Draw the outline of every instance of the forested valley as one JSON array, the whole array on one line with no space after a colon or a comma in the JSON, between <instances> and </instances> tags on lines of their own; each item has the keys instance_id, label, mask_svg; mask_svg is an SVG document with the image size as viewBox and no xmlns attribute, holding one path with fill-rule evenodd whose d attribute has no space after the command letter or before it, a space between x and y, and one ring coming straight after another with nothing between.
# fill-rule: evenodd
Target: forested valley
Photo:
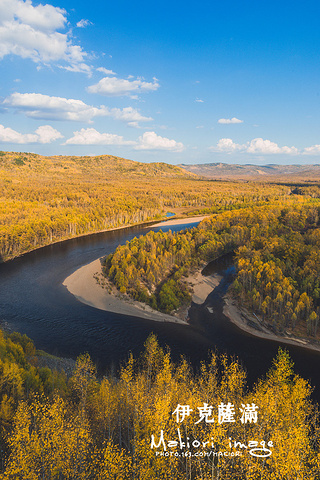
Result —
<instances>
[{"instance_id":1,"label":"forested valley","mask_svg":"<svg viewBox=\"0 0 320 480\"><path fill-rule=\"evenodd\" d=\"M246 385L246 371L237 360L216 352L208 352L208 360L193 368L185 358L176 363L172 361L169 350L160 347L154 334L147 339L144 350L138 358L128 355L128 361L116 372L98 376L95 366L87 353L83 353L68 371L52 366L44 352L37 351L32 341L24 335L0 331L0 479L7 480L222 480L320 480L319 418L318 407L311 401L312 389L308 382L297 375L288 353L280 349L272 365L266 365L266 375L253 385ZM234 252L236 272L231 294L277 332L319 339L320 275L320 187L315 183L216 181L199 177L167 164L144 164L111 156L87 157L45 157L28 153L1 152L0 157L0 254L2 262L50 243L102 230L164 218L169 211L182 216L204 214L211 215L194 228L178 233L150 232L119 247L104 262L104 274L120 293L149 304L156 309L169 313L189 304L192 294L186 282L187 275L225 253Z\"/></svg>"},{"instance_id":2,"label":"forested valley","mask_svg":"<svg viewBox=\"0 0 320 480\"><path fill-rule=\"evenodd\" d=\"M202 221L198 227L179 233L150 232L146 235L132 240L123 246L119 246L114 253L109 255L104 262L104 273L119 290L135 299L149 304L154 308L167 313L177 310L184 303L190 302L190 291L185 279L190 271L226 253L235 252L237 274L233 286L233 291L241 303L246 305L265 320L276 332L286 331L299 335L316 337L318 333L320 285L320 204L318 199L299 197L288 199L286 203L276 203L266 206L251 206L214 215Z\"/></svg>"},{"instance_id":3,"label":"forested valley","mask_svg":"<svg viewBox=\"0 0 320 480\"><path fill-rule=\"evenodd\" d=\"M0 260L4 261L44 245L89 233L164 218L168 211L178 214L203 213L214 213L251 204L262 204L273 199L282 199L291 193L290 187L279 185L270 185L255 183L219 182L204 180L177 167L163 163L145 164L111 156L85 157L45 157L30 153L0 152Z\"/></svg>"}]
</instances>

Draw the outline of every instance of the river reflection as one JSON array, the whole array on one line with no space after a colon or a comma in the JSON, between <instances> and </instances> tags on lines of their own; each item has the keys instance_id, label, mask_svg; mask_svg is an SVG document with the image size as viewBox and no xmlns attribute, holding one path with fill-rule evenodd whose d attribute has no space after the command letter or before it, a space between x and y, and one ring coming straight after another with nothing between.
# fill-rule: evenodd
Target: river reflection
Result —
<instances>
[{"instance_id":1,"label":"river reflection","mask_svg":"<svg viewBox=\"0 0 320 480\"><path fill-rule=\"evenodd\" d=\"M250 383L266 372L278 350L279 343L253 337L240 330L227 319L222 312L223 304L222 297L231 281L234 273L231 255L214 263L209 267L223 275L223 281L209 296L203 306L192 304L189 315L191 320L190 326L155 322L103 311L81 303L67 291L62 282L78 268L98 258L111 252L119 245L150 230L140 226L82 237L43 248L4 264L0 264L0 320L7 323L11 329L24 333L34 340L37 348L45 350L50 353L73 358L86 350L97 364L100 372L115 368L128 358L128 352L132 351L135 356L139 354L148 335L153 331L158 337L160 344L169 346L174 359L179 359L184 354L196 368L200 361L207 358L209 350L215 349L238 357L247 370ZM314 396L319 402L320 378L320 353L308 351L299 347L286 345L295 363L295 370L306 378L310 379L315 389ZM163 226L162 231L177 231L187 226L195 226L186 224L177 226ZM160 227L152 229L158 231Z\"/></svg>"}]
</instances>

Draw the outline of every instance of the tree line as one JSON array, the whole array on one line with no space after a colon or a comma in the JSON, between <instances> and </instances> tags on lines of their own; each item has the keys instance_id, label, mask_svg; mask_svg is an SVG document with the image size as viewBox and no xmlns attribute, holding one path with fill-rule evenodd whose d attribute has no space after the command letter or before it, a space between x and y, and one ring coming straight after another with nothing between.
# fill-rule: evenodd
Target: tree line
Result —
<instances>
[{"instance_id":1,"label":"tree line","mask_svg":"<svg viewBox=\"0 0 320 480\"><path fill-rule=\"evenodd\" d=\"M135 360L131 355L116 377L108 375L98 379L95 367L87 353L79 356L71 376L37 366L37 355L32 342L27 337L16 334L6 335L0 334L0 443L1 447L0 478L4 480L129 480L185 479L204 480L225 478L236 480L248 479L277 480L319 479L319 433L318 414L310 399L311 388L307 382L294 373L292 362L286 352L280 350L265 378L259 381L250 390L246 384L246 373L237 361L212 352L196 373L183 357L179 363L172 362L169 350L160 347L154 334L147 339L144 352Z\"/></svg>"},{"instance_id":2,"label":"tree line","mask_svg":"<svg viewBox=\"0 0 320 480\"><path fill-rule=\"evenodd\" d=\"M191 212L202 213L213 213L243 206L248 203L262 204L274 199L287 198L291 192L288 186L205 181L174 166L165 164L144 164L110 156L84 157L70 157L58 156L48 157L27 153L19 155L13 152L3 152L0 157L0 259L4 261L41 246L80 235L163 218L168 210L178 214Z\"/></svg>"},{"instance_id":3,"label":"tree line","mask_svg":"<svg viewBox=\"0 0 320 480\"><path fill-rule=\"evenodd\" d=\"M135 299L149 304L154 308L167 313L175 311L182 305L190 301L190 290L186 282L186 276L194 269L226 253L236 252L236 278L233 285L233 292L241 302L257 314L278 332L292 332L298 335L307 335L316 336L318 332L320 297L320 259L319 255L320 241L320 205L318 199L307 199L303 198L282 204L244 208L215 215L201 222L198 227L179 233L150 232L146 235L135 238L108 256L103 263L103 271L106 276L119 290Z\"/></svg>"}]
</instances>

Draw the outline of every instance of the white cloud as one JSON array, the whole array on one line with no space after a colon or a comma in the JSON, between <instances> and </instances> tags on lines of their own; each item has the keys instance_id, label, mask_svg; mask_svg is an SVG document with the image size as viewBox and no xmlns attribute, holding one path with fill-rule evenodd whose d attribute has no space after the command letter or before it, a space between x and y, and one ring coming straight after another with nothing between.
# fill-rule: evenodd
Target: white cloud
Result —
<instances>
[{"instance_id":1,"label":"white cloud","mask_svg":"<svg viewBox=\"0 0 320 480\"><path fill-rule=\"evenodd\" d=\"M230 153L237 151L245 149L245 145L242 145L234 143L232 139L228 138L223 138L218 141L218 142L216 147L210 147L210 150L223 152Z\"/></svg>"},{"instance_id":2,"label":"white cloud","mask_svg":"<svg viewBox=\"0 0 320 480\"><path fill-rule=\"evenodd\" d=\"M132 80L126 79L121 79L114 77L108 77L108 76L101 79L97 84L89 86L87 89L89 93L96 93L107 96L123 96L152 91L158 90L159 86L158 80L154 78L152 82L146 82L141 79Z\"/></svg>"},{"instance_id":3,"label":"white cloud","mask_svg":"<svg viewBox=\"0 0 320 480\"><path fill-rule=\"evenodd\" d=\"M40 4L38 6L34 7L31 0L1 0L0 9L2 22L9 22L13 20L17 20L22 23L43 31L50 31L52 32L65 26L66 20L66 10L48 4L44 5Z\"/></svg>"},{"instance_id":4,"label":"white cloud","mask_svg":"<svg viewBox=\"0 0 320 480\"><path fill-rule=\"evenodd\" d=\"M46 64L54 62L63 61L74 67L74 71L82 71L86 73L89 67L84 68L84 60L87 55L79 45L74 45L70 33L61 33L57 30L65 29L67 23L66 10L48 4L33 6L32 0L0 0L0 59L9 54L19 56L23 58L28 58L37 63L42 63Z\"/></svg>"},{"instance_id":5,"label":"white cloud","mask_svg":"<svg viewBox=\"0 0 320 480\"><path fill-rule=\"evenodd\" d=\"M125 141L122 136L106 133L101 133L93 128L89 128L85 129L83 128L79 131L75 131L73 137L68 139L64 144L81 145L130 145L135 144L135 142L129 141Z\"/></svg>"},{"instance_id":6,"label":"white cloud","mask_svg":"<svg viewBox=\"0 0 320 480\"><path fill-rule=\"evenodd\" d=\"M58 131L51 126L49 125L39 126L38 128L35 132L38 137L38 142L36 143L41 143L46 144L61 138L63 138L63 135Z\"/></svg>"},{"instance_id":7,"label":"white cloud","mask_svg":"<svg viewBox=\"0 0 320 480\"><path fill-rule=\"evenodd\" d=\"M90 122L94 117L107 115L106 108L102 107L98 108L90 106L79 100L65 98L33 93L27 93L23 94L17 93L13 93L4 100L3 104L6 105L17 108L19 112L24 112L28 117L40 119L55 120L65 120Z\"/></svg>"},{"instance_id":8,"label":"white cloud","mask_svg":"<svg viewBox=\"0 0 320 480\"><path fill-rule=\"evenodd\" d=\"M68 66L58 65L59 68L69 71L79 73L86 73L90 78L92 75L92 68L88 65L84 63L76 63L78 64L66 65Z\"/></svg>"},{"instance_id":9,"label":"white cloud","mask_svg":"<svg viewBox=\"0 0 320 480\"><path fill-rule=\"evenodd\" d=\"M232 117L234 118L228 119L222 118L218 120L218 123L221 124L238 124L243 123L243 120L237 119L236 117Z\"/></svg>"},{"instance_id":10,"label":"white cloud","mask_svg":"<svg viewBox=\"0 0 320 480\"><path fill-rule=\"evenodd\" d=\"M63 137L59 131L48 125L41 126L36 130L34 134L22 134L8 127L7 128L0 124L0 142L7 142L19 144L40 143L45 144L50 143L54 141Z\"/></svg>"},{"instance_id":11,"label":"white cloud","mask_svg":"<svg viewBox=\"0 0 320 480\"><path fill-rule=\"evenodd\" d=\"M204 102L202 99L196 98L195 102L201 103L205 103Z\"/></svg>"},{"instance_id":12,"label":"white cloud","mask_svg":"<svg viewBox=\"0 0 320 480\"><path fill-rule=\"evenodd\" d=\"M131 107L126 107L122 109L118 108L113 108L108 110L110 116L114 117L113 118L127 122L146 122L154 120L152 119L154 118L142 116L139 112L139 111Z\"/></svg>"},{"instance_id":13,"label":"white cloud","mask_svg":"<svg viewBox=\"0 0 320 480\"><path fill-rule=\"evenodd\" d=\"M309 147L307 147L303 150L303 154L306 155L319 155L320 153L320 145L318 144L316 144Z\"/></svg>"},{"instance_id":14,"label":"white cloud","mask_svg":"<svg viewBox=\"0 0 320 480\"><path fill-rule=\"evenodd\" d=\"M141 122L152 121L151 117L142 116L139 111L131 107L126 107L122 109L118 108L109 108L105 106L95 107L85 104L83 101L79 100L33 93L29 93L21 94L16 92L12 94L3 101L3 105L14 107L21 113L25 113L28 117L40 119L55 120L82 121L92 123L92 118L105 116L126 122Z\"/></svg>"},{"instance_id":15,"label":"white cloud","mask_svg":"<svg viewBox=\"0 0 320 480\"><path fill-rule=\"evenodd\" d=\"M77 22L76 26L79 28L86 28L88 26L92 25L92 22L86 19L82 19L78 22Z\"/></svg>"},{"instance_id":16,"label":"white cloud","mask_svg":"<svg viewBox=\"0 0 320 480\"><path fill-rule=\"evenodd\" d=\"M183 144L174 140L169 139L165 137L158 136L155 132L146 132L141 136L139 138L139 144L134 149L141 150L165 150L177 152L181 152L184 148Z\"/></svg>"},{"instance_id":17,"label":"white cloud","mask_svg":"<svg viewBox=\"0 0 320 480\"><path fill-rule=\"evenodd\" d=\"M105 67L100 67L96 69L96 70L105 74L106 75L117 75L116 73L111 70L106 69Z\"/></svg>"},{"instance_id":18,"label":"white cloud","mask_svg":"<svg viewBox=\"0 0 320 480\"><path fill-rule=\"evenodd\" d=\"M264 140L261 138L256 138L245 144L239 144L235 143L232 139L228 138L221 138L215 147L208 148L212 151L220 152L231 153L238 151L242 151L247 153L260 154L287 154L294 155L299 153L298 149L294 146L290 147L286 146L280 147L276 143L269 140Z\"/></svg>"},{"instance_id":19,"label":"white cloud","mask_svg":"<svg viewBox=\"0 0 320 480\"><path fill-rule=\"evenodd\" d=\"M261 138L256 138L251 141L246 149L247 153L251 153L274 154L298 154L298 150L295 146L289 147L287 146L279 147L278 144L269 140L264 140Z\"/></svg>"}]
</instances>

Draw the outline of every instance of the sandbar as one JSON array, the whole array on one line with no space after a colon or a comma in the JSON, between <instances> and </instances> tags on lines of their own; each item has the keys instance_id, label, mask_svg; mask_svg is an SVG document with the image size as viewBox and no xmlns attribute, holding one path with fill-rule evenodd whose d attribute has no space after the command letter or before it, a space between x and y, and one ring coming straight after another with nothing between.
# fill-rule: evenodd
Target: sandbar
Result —
<instances>
[{"instance_id":1,"label":"sandbar","mask_svg":"<svg viewBox=\"0 0 320 480\"><path fill-rule=\"evenodd\" d=\"M73 295L81 302L95 308L128 316L142 318L159 322L170 322L188 325L187 319L189 307L171 315L159 312L146 305L118 292L114 286L110 292L110 283L106 289L105 280L102 274L101 261L98 259L81 267L64 280L63 284L68 290ZM238 303L228 292L224 297L224 303L223 312L229 320L239 328L249 334L257 337L313 350L320 352L320 346L307 339L302 339L274 333L257 316L238 304ZM203 304L209 295L219 284L222 277L216 274L208 276L203 276L199 270L187 276L186 281L193 290L192 301L199 305Z\"/></svg>"},{"instance_id":2,"label":"sandbar","mask_svg":"<svg viewBox=\"0 0 320 480\"><path fill-rule=\"evenodd\" d=\"M274 333L264 325L260 318L243 307L240 307L235 299L228 293L224 297L224 303L223 312L226 317L241 330L246 332L250 335L265 339L301 347L320 352L320 345L315 344L312 340L306 339L300 339L293 336L281 335Z\"/></svg>"},{"instance_id":3,"label":"sandbar","mask_svg":"<svg viewBox=\"0 0 320 480\"><path fill-rule=\"evenodd\" d=\"M97 259L92 262L79 268L64 280L63 284L71 294L72 294L81 302L92 307L102 310L162 322L173 322L188 325L187 321L189 308L180 310L174 314L169 315L155 310L143 303L136 301L125 295L119 293L115 287L111 287L106 281L102 274L101 259ZM219 283L221 278L217 275L209 276L204 276L198 271L186 278L186 281L193 290L192 302L199 304L204 303L207 297Z\"/></svg>"},{"instance_id":4,"label":"sandbar","mask_svg":"<svg viewBox=\"0 0 320 480\"><path fill-rule=\"evenodd\" d=\"M200 271L193 272L195 273L189 275L186 279L186 281L193 290L192 301L199 305L203 304L206 300L208 296L219 284L222 278L221 276L216 274L208 276L203 276Z\"/></svg>"},{"instance_id":5,"label":"sandbar","mask_svg":"<svg viewBox=\"0 0 320 480\"><path fill-rule=\"evenodd\" d=\"M81 302L97 309L160 322L170 322L188 325L187 319L189 307L171 315L158 312L147 305L133 300L126 295L122 295L114 287L111 292L105 288L100 259L81 267L63 281L63 285ZM320 346L307 339L301 339L289 336L275 334L263 324L260 319L239 304L228 292L224 298L223 312L228 319L240 329L253 336L313 350L320 351ZM199 270L187 276L186 281L193 290L192 301L197 304L203 304L208 296L221 281L220 275L203 276Z\"/></svg>"},{"instance_id":6,"label":"sandbar","mask_svg":"<svg viewBox=\"0 0 320 480\"><path fill-rule=\"evenodd\" d=\"M164 220L156 224L153 224L152 227L157 227L169 225L175 226L176 225L180 225L192 223L200 222L206 218L207 218L213 215L206 215L204 216L199 216L180 218L172 219L168 220ZM147 227L145 228L149 228L151 227Z\"/></svg>"},{"instance_id":7,"label":"sandbar","mask_svg":"<svg viewBox=\"0 0 320 480\"><path fill-rule=\"evenodd\" d=\"M128 296L122 295L114 289L112 293L109 293L103 284L102 271L100 259L98 259L80 268L64 280L63 284L68 290L72 294L83 303L98 309L125 315L148 319L154 321L179 323L188 325L187 321L178 317L161 313L142 303L132 300Z\"/></svg>"}]
</instances>

